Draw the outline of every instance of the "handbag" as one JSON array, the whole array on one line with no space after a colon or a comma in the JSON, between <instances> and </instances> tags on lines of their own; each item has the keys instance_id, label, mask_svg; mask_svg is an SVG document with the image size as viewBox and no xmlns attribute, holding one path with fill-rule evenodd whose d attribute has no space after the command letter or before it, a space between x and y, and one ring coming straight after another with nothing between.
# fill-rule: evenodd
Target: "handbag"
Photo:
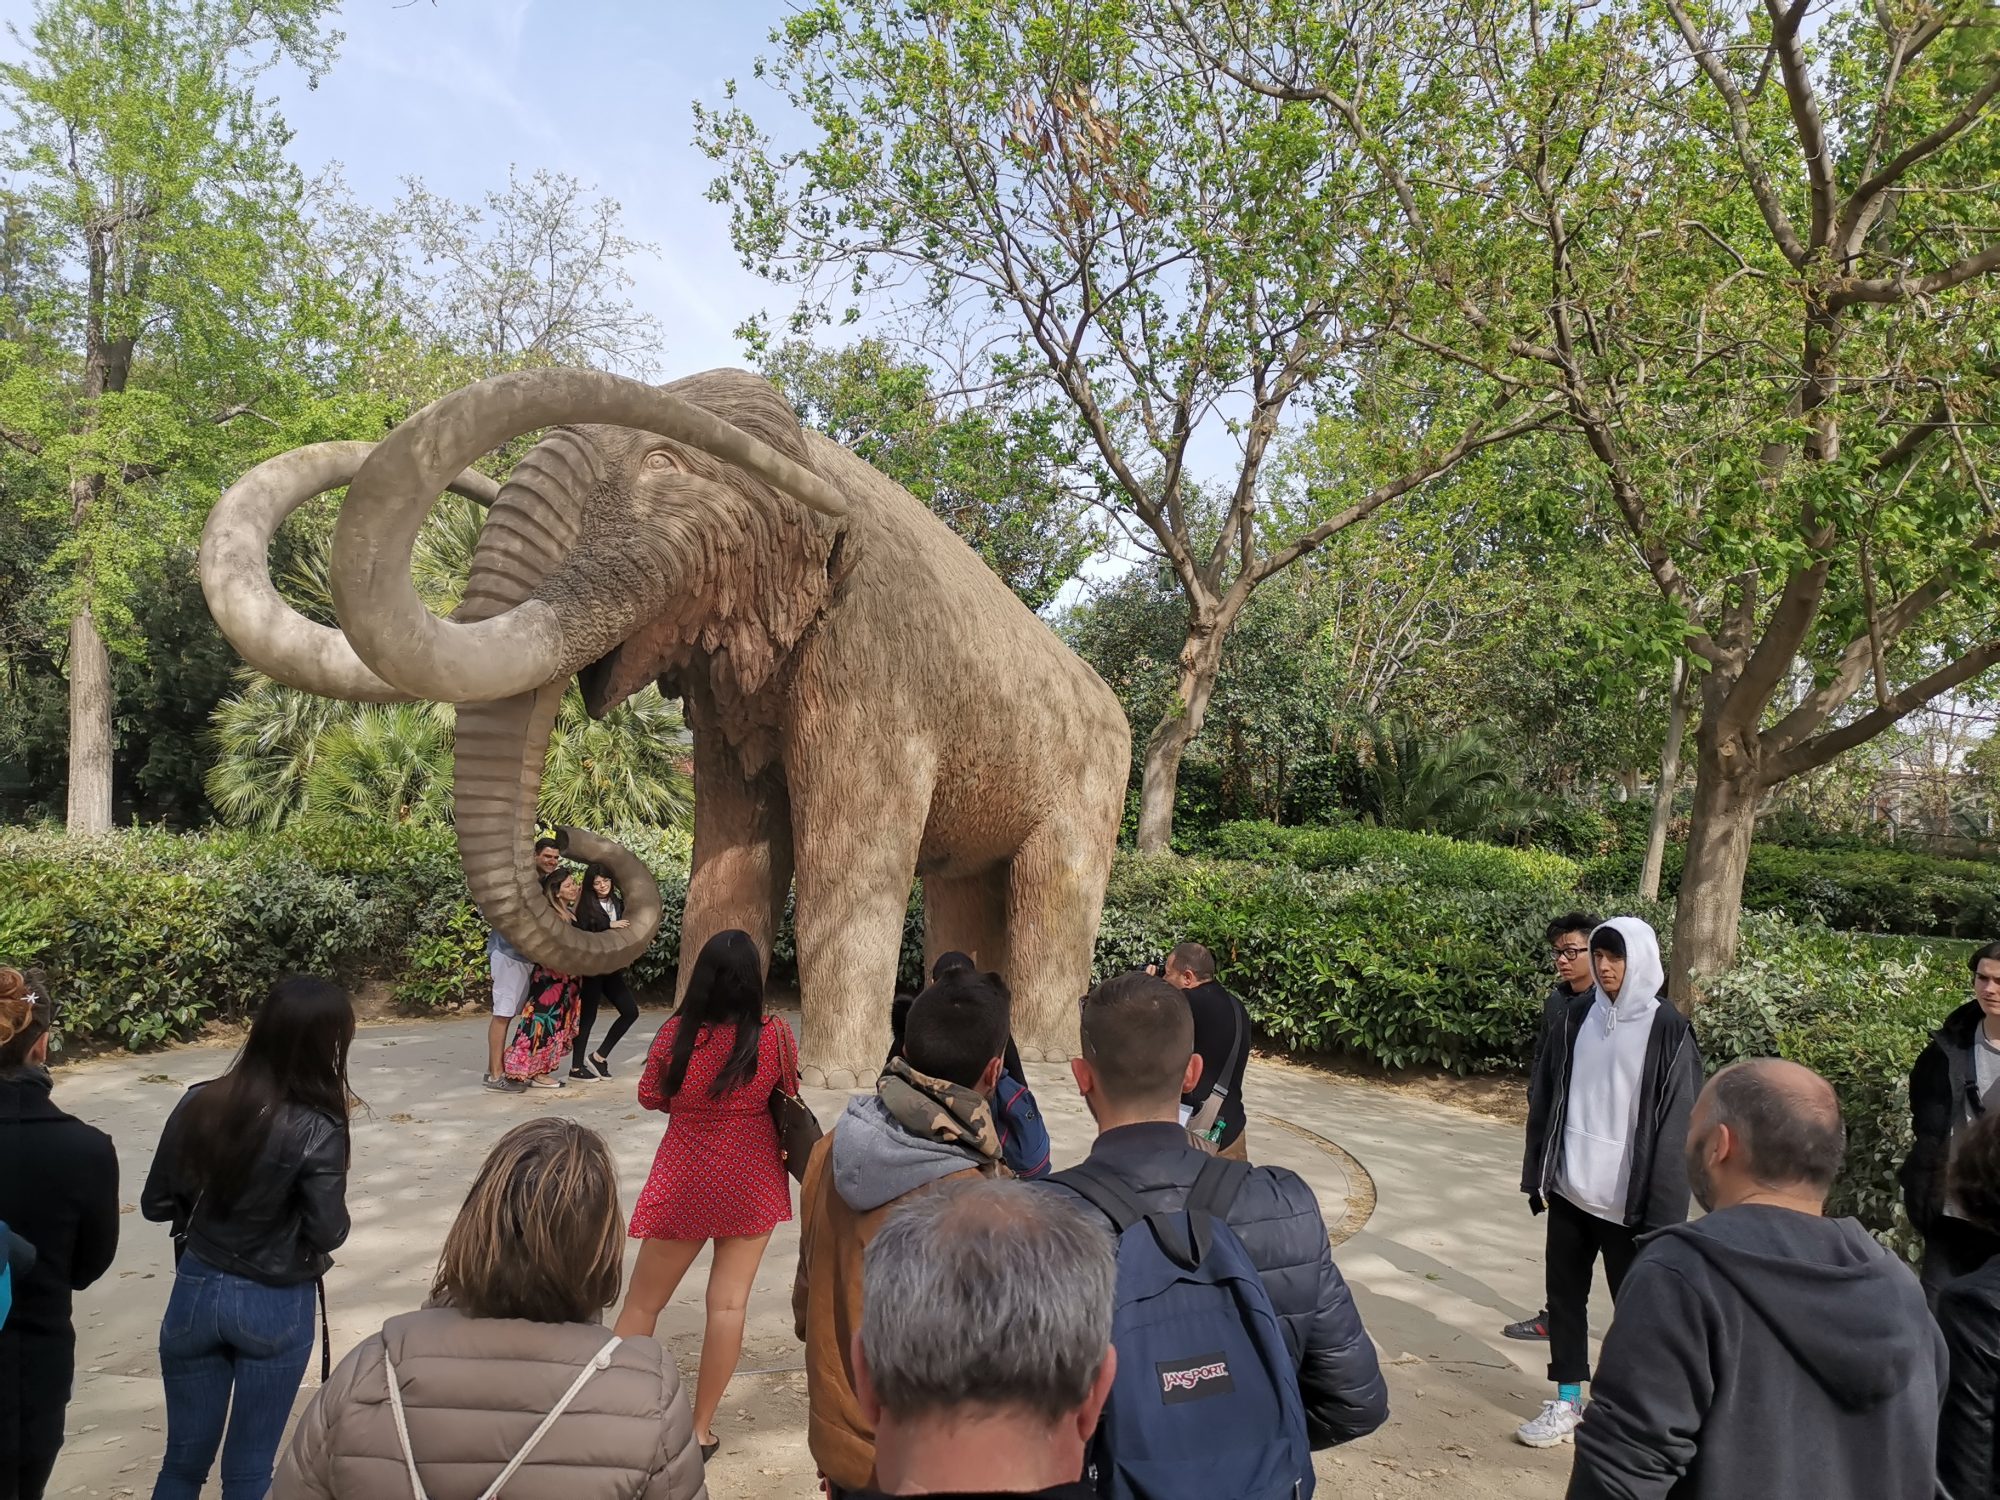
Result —
<instances>
[{"instance_id":1,"label":"handbag","mask_svg":"<svg viewBox=\"0 0 2000 1500\"><path fill-rule=\"evenodd\" d=\"M787 1171L795 1180L803 1181L810 1153L824 1133L810 1106L795 1092L788 1092L785 1087L786 1077L797 1078L798 1066L795 1050L787 1063L789 1029L780 1025L781 1072L768 1098L768 1109L774 1124Z\"/></svg>"}]
</instances>

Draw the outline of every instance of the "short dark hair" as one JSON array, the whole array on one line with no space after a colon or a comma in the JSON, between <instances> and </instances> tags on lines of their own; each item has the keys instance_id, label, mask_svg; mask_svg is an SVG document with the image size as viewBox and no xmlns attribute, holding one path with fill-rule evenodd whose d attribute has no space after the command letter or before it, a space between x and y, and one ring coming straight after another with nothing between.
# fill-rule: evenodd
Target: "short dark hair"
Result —
<instances>
[{"instance_id":1,"label":"short dark hair","mask_svg":"<svg viewBox=\"0 0 2000 1500\"><path fill-rule=\"evenodd\" d=\"M1825 1090L1790 1087L1766 1059L1755 1059L1722 1069L1712 1081L1714 1123L1729 1125L1743 1145L1746 1168L1754 1179L1770 1187L1807 1186L1825 1194L1837 1178L1844 1161L1846 1134L1836 1095L1817 1074L1811 1074ZM1796 1077L1801 1070L1786 1069Z\"/></svg>"},{"instance_id":2,"label":"short dark hair","mask_svg":"<svg viewBox=\"0 0 2000 1500\"><path fill-rule=\"evenodd\" d=\"M1628 957L1627 943L1624 935L1618 928L1604 923L1590 935L1589 944L1592 953L1604 952L1621 959Z\"/></svg>"},{"instance_id":3,"label":"short dark hair","mask_svg":"<svg viewBox=\"0 0 2000 1500\"><path fill-rule=\"evenodd\" d=\"M976 972L976 964L970 956L962 952L954 950L941 954L931 967L930 978L933 982L941 980L947 975L954 972Z\"/></svg>"},{"instance_id":4,"label":"short dark hair","mask_svg":"<svg viewBox=\"0 0 2000 1500\"><path fill-rule=\"evenodd\" d=\"M1990 1232L2000 1232L2000 1112L1990 1112L1979 1117L1955 1137L1949 1171L1950 1193L1968 1220Z\"/></svg>"},{"instance_id":5,"label":"short dark hair","mask_svg":"<svg viewBox=\"0 0 2000 1500\"><path fill-rule=\"evenodd\" d=\"M1107 1096L1122 1103L1162 1105L1180 1097L1187 1064L1194 1050L1193 1018L1186 996L1160 977L1135 970L1103 982L1084 997L1081 1009L1081 1050Z\"/></svg>"},{"instance_id":6,"label":"short dark hair","mask_svg":"<svg viewBox=\"0 0 2000 1500\"><path fill-rule=\"evenodd\" d=\"M1973 951L1968 960L1968 970L1976 979L1980 962L1990 960L2000 960L2000 940L1986 944Z\"/></svg>"},{"instance_id":7,"label":"short dark hair","mask_svg":"<svg viewBox=\"0 0 2000 1500\"><path fill-rule=\"evenodd\" d=\"M1587 938L1595 929L1603 924L1603 919L1597 915L1580 911L1571 911L1551 920L1546 927L1545 941L1553 947L1559 938L1572 932L1580 932Z\"/></svg>"},{"instance_id":8,"label":"short dark hair","mask_svg":"<svg viewBox=\"0 0 2000 1500\"><path fill-rule=\"evenodd\" d=\"M1168 957L1169 965L1191 975L1196 979L1204 982L1213 981L1217 971L1213 954L1206 946L1195 942L1181 942L1174 947Z\"/></svg>"},{"instance_id":9,"label":"short dark hair","mask_svg":"<svg viewBox=\"0 0 2000 1500\"><path fill-rule=\"evenodd\" d=\"M561 845L555 838L544 836L536 839L534 846L534 852L538 854L543 849L553 849L560 853Z\"/></svg>"},{"instance_id":10,"label":"short dark hair","mask_svg":"<svg viewBox=\"0 0 2000 1500\"><path fill-rule=\"evenodd\" d=\"M976 1087L991 1062L1002 1056L1010 1030L1011 995L997 974L956 970L922 992L911 1005L905 1025L904 1058L915 1071L969 1088Z\"/></svg>"}]
</instances>

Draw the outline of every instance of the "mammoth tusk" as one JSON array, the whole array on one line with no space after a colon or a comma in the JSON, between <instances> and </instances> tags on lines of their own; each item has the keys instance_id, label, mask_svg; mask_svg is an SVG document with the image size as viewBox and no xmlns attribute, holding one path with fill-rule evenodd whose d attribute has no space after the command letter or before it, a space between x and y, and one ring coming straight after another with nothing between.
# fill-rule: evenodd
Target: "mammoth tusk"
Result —
<instances>
[{"instance_id":1,"label":"mammoth tusk","mask_svg":"<svg viewBox=\"0 0 2000 1500\"><path fill-rule=\"evenodd\" d=\"M341 631L309 621L284 600L270 579L268 545L281 523L308 500L349 483L376 445L352 441L311 444L268 459L241 476L217 502L204 528L198 555L198 569L205 600L221 631L247 663L279 682L325 697L362 702L405 702L415 696L377 676L358 656ZM496 482L468 468L451 482L451 491L489 507L499 492Z\"/></svg>"},{"instance_id":2,"label":"mammoth tusk","mask_svg":"<svg viewBox=\"0 0 2000 1500\"><path fill-rule=\"evenodd\" d=\"M423 519L448 476L516 435L559 424L597 423L659 434L740 467L823 514L844 515L847 505L837 489L816 473L693 403L651 385L595 371L540 369L493 377L445 396L411 418L380 444L353 480L335 530L332 582L336 612L355 653L385 679L417 697L462 703L499 700L533 690L560 676L568 665L562 623L549 602L531 597L508 611L477 622L441 621L422 604L409 577L412 548Z\"/></svg>"}]
</instances>

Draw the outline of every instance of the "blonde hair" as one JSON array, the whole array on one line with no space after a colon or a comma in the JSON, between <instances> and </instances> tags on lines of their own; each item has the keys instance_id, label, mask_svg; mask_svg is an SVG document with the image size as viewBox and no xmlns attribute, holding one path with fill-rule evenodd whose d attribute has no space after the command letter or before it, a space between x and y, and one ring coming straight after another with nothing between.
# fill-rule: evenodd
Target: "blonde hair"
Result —
<instances>
[{"instance_id":1,"label":"blonde hair","mask_svg":"<svg viewBox=\"0 0 2000 1500\"><path fill-rule=\"evenodd\" d=\"M0 966L0 1069L20 1066L41 1036L48 1030L49 1017L46 1002L29 990L25 977L18 970Z\"/></svg>"},{"instance_id":2,"label":"blonde hair","mask_svg":"<svg viewBox=\"0 0 2000 1500\"><path fill-rule=\"evenodd\" d=\"M614 1165L601 1135L566 1117L552 1116L523 1123L505 1134L485 1160L444 1243L432 1289L432 1300L478 1318L516 1318L553 1323L594 1322L617 1297L621 1282L624 1235Z\"/></svg>"}]
</instances>

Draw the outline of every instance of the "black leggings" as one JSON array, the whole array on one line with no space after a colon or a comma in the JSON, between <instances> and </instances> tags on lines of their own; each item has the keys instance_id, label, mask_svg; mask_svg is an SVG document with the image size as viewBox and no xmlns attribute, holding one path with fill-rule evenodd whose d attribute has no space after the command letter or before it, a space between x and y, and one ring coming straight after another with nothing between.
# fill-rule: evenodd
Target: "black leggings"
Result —
<instances>
[{"instance_id":1,"label":"black leggings","mask_svg":"<svg viewBox=\"0 0 2000 1500\"><path fill-rule=\"evenodd\" d=\"M1549 1378L1558 1383L1582 1383L1590 1379L1588 1352L1588 1302L1597 1258L1602 1254L1607 1284L1614 1302L1636 1254L1636 1231L1589 1214L1554 1192L1547 1199L1546 1283L1550 1353Z\"/></svg>"},{"instance_id":2,"label":"black leggings","mask_svg":"<svg viewBox=\"0 0 2000 1500\"><path fill-rule=\"evenodd\" d=\"M612 1023L596 1053L608 1061L612 1051L638 1018L638 1006L632 994L624 970L605 975L585 977L582 982L580 1022L573 1049L573 1069L584 1070L591 1051L589 1044L601 999L607 1001L616 1009L617 1019Z\"/></svg>"}]
</instances>

